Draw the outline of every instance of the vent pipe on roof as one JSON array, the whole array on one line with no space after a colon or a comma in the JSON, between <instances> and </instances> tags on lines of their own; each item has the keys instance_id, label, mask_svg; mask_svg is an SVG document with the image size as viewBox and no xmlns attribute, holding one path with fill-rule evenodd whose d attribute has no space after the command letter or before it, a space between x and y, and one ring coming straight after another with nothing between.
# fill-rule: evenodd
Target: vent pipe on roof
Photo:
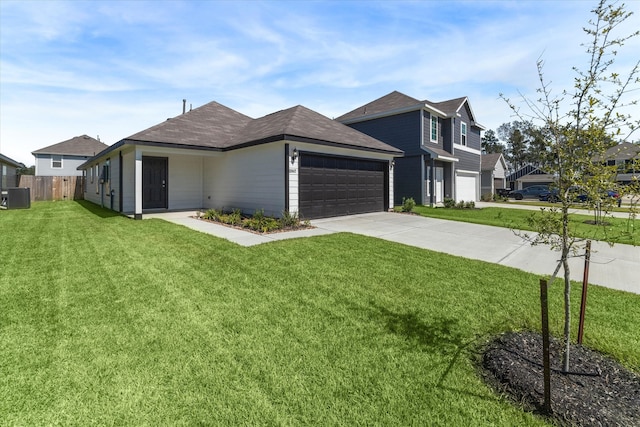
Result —
<instances>
[{"instance_id":1,"label":"vent pipe on roof","mask_svg":"<svg viewBox=\"0 0 640 427\"><path fill-rule=\"evenodd\" d=\"M183 99L183 109L182 113L183 115L186 111L186 99Z\"/></svg>"},{"instance_id":2,"label":"vent pipe on roof","mask_svg":"<svg viewBox=\"0 0 640 427\"><path fill-rule=\"evenodd\" d=\"M192 111L192 105L190 102L190 110L188 111Z\"/></svg>"}]
</instances>

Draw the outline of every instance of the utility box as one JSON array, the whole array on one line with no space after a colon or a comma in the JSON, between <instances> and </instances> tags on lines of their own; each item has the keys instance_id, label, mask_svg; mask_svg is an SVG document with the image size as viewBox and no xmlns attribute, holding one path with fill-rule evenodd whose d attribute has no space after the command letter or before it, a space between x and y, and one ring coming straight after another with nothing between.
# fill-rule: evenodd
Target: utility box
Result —
<instances>
[{"instance_id":1,"label":"utility box","mask_svg":"<svg viewBox=\"0 0 640 427\"><path fill-rule=\"evenodd\" d=\"M2 195L2 202L3 206L7 209L30 209L30 188L7 188Z\"/></svg>"}]
</instances>

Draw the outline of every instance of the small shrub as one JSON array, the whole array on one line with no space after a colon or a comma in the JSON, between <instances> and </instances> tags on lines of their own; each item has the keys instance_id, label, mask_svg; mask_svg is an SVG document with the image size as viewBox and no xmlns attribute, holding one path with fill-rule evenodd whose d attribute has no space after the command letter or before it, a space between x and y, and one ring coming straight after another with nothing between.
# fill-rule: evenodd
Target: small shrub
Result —
<instances>
[{"instance_id":1,"label":"small shrub","mask_svg":"<svg viewBox=\"0 0 640 427\"><path fill-rule=\"evenodd\" d=\"M280 219L280 223L282 228L289 228L298 227L300 224L300 220L297 212L292 213L286 210L282 212L282 215Z\"/></svg>"},{"instance_id":2,"label":"small shrub","mask_svg":"<svg viewBox=\"0 0 640 427\"><path fill-rule=\"evenodd\" d=\"M464 200L461 200L455 204L455 208L459 209L463 209L465 208L465 204Z\"/></svg>"},{"instance_id":3,"label":"small shrub","mask_svg":"<svg viewBox=\"0 0 640 427\"><path fill-rule=\"evenodd\" d=\"M444 198L443 203L444 207L447 208L451 208L455 207L455 200L451 198Z\"/></svg>"},{"instance_id":4,"label":"small shrub","mask_svg":"<svg viewBox=\"0 0 640 427\"><path fill-rule=\"evenodd\" d=\"M220 212L215 209L207 209L209 210L205 211L204 215L202 216L204 219L216 221L218 220L221 214Z\"/></svg>"},{"instance_id":5,"label":"small shrub","mask_svg":"<svg viewBox=\"0 0 640 427\"><path fill-rule=\"evenodd\" d=\"M245 219L242 223L243 226L252 230L262 232L266 232L273 231L280 228L280 223L277 219L270 217L264 216L264 210L261 209L256 211L252 217Z\"/></svg>"},{"instance_id":6,"label":"small shrub","mask_svg":"<svg viewBox=\"0 0 640 427\"><path fill-rule=\"evenodd\" d=\"M415 199L411 198L404 198L403 196L402 203L402 212L411 212L414 208L416 205Z\"/></svg>"},{"instance_id":7,"label":"small shrub","mask_svg":"<svg viewBox=\"0 0 640 427\"><path fill-rule=\"evenodd\" d=\"M495 195L490 193L486 193L481 196L481 201L488 202L493 200L495 196Z\"/></svg>"}]
</instances>

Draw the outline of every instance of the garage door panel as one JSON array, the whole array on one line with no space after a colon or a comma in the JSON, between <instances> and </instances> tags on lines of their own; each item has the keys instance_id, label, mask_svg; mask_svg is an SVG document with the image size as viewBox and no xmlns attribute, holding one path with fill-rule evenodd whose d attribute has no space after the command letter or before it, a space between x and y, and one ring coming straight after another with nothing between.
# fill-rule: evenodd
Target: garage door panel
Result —
<instances>
[{"instance_id":1,"label":"garage door panel","mask_svg":"<svg viewBox=\"0 0 640 427\"><path fill-rule=\"evenodd\" d=\"M455 183L456 187L456 201L476 201L477 197L476 193L478 176L460 175L456 175Z\"/></svg>"},{"instance_id":2,"label":"garage door panel","mask_svg":"<svg viewBox=\"0 0 640 427\"><path fill-rule=\"evenodd\" d=\"M308 218L314 218L380 211L384 210L386 170L387 163L376 161L314 155L301 155L301 162L299 178L299 200L301 216Z\"/></svg>"}]
</instances>

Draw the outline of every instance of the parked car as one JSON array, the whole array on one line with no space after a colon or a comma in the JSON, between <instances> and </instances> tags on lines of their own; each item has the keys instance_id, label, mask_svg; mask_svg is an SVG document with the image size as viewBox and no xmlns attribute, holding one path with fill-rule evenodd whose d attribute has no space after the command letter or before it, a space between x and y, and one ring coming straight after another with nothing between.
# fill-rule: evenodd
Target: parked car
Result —
<instances>
[{"instance_id":1,"label":"parked car","mask_svg":"<svg viewBox=\"0 0 640 427\"><path fill-rule=\"evenodd\" d=\"M584 191L579 187L571 187L569 190L569 194L572 195L572 200L583 203L589 200L589 198L585 191ZM540 201L547 201L553 203L559 201L558 193L558 189L552 189L540 193L538 197ZM614 190L605 190L602 195L604 196L615 199L617 202L618 207L621 206L621 200L620 196L618 192Z\"/></svg>"},{"instance_id":2,"label":"parked car","mask_svg":"<svg viewBox=\"0 0 640 427\"><path fill-rule=\"evenodd\" d=\"M517 200L528 199L534 199L539 198L540 194L547 192L549 192L549 187L545 185L535 185L519 190L515 190L510 193L510 197L512 197Z\"/></svg>"}]
</instances>

